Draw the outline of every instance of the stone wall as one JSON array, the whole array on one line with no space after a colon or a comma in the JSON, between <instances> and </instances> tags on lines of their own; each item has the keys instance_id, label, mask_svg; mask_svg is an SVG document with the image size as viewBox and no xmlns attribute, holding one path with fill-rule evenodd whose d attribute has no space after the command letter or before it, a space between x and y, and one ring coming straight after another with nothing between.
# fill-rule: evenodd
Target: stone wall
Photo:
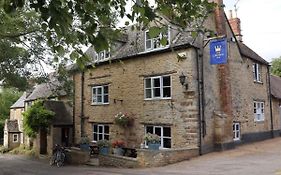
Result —
<instances>
[{"instance_id":1,"label":"stone wall","mask_svg":"<svg viewBox=\"0 0 281 175\"><path fill-rule=\"evenodd\" d=\"M98 156L99 160L99 164L102 166L108 166L117 167L130 168L134 168L139 167L139 166L138 162L136 158L124 157L125 156L111 155L100 155Z\"/></svg>"},{"instance_id":2,"label":"stone wall","mask_svg":"<svg viewBox=\"0 0 281 175\"><path fill-rule=\"evenodd\" d=\"M137 159L140 167L153 167L162 166L178 162L185 160L189 160L190 158L195 157L199 155L199 151L198 148L184 148L182 149L171 149L155 151L154 150L140 149L137 150L138 154Z\"/></svg>"},{"instance_id":3,"label":"stone wall","mask_svg":"<svg viewBox=\"0 0 281 175\"><path fill-rule=\"evenodd\" d=\"M190 146L198 146L198 109L196 59L196 53L194 49L186 49L178 51L186 53L187 59L179 62L175 53L171 52L148 55L144 57L133 58L119 62L109 63L98 65L93 69L85 71L84 100L84 105L85 129L88 136L92 139L92 131L93 133L92 123L106 124L110 126L110 140L121 139L125 141L127 147L139 148L141 143L143 143L144 129L144 125L150 125L171 126L172 148L182 148ZM171 75L171 89L172 99L144 100L144 78L148 76L156 76L159 75ZM75 138L76 142L79 142L81 122L81 74L77 73L74 77L75 85L75 129L76 127ZM92 105L92 85L109 84L109 105ZM132 127L124 129L114 124L114 116L119 112L126 112L130 114L134 117L134 123ZM185 90L179 81L179 76L183 73L187 76L188 90Z\"/></svg>"}]
</instances>

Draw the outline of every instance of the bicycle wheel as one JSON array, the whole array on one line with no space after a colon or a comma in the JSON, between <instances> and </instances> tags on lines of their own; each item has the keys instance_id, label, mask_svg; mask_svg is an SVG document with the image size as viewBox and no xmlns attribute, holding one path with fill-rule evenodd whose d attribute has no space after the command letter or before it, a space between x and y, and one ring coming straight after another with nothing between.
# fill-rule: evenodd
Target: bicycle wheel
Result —
<instances>
[{"instance_id":1,"label":"bicycle wheel","mask_svg":"<svg viewBox=\"0 0 281 175\"><path fill-rule=\"evenodd\" d=\"M52 155L49 161L49 163L51 166L55 164L55 157L56 156Z\"/></svg>"}]
</instances>

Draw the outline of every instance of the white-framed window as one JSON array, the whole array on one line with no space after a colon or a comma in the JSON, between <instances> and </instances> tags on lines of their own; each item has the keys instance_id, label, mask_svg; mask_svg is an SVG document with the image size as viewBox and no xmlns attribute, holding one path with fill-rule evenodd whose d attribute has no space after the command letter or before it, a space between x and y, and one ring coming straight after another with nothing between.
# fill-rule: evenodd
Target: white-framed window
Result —
<instances>
[{"instance_id":1,"label":"white-framed window","mask_svg":"<svg viewBox=\"0 0 281 175\"><path fill-rule=\"evenodd\" d=\"M13 139L14 144L15 142L19 142L19 135L18 134L14 134L12 135Z\"/></svg>"},{"instance_id":2,"label":"white-framed window","mask_svg":"<svg viewBox=\"0 0 281 175\"><path fill-rule=\"evenodd\" d=\"M108 85L105 85L101 86L96 86L92 87L92 104L94 105L109 104L109 92Z\"/></svg>"},{"instance_id":3,"label":"white-framed window","mask_svg":"<svg viewBox=\"0 0 281 175\"><path fill-rule=\"evenodd\" d=\"M145 127L145 133L157 134L161 139L161 143L160 148L171 148L171 128L167 126L158 126L148 125L146 126ZM147 146L147 144L145 141L145 145Z\"/></svg>"},{"instance_id":4,"label":"white-framed window","mask_svg":"<svg viewBox=\"0 0 281 175\"><path fill-rule=\"evenodd\" d=\"M170 27L168 27L168 29L165 33L163 32L160 33L157 37L153 38L152 39L149 35L149 30L145 31L145 50L148 51L157 49L162 48L168 47L170 43ZM166 38L167 40L167 41L166 45L162 45L160 42L162 38Z\"/></svg>"},{"instance_id":5,"label":"white-framed window","mask_svg":"<svg viewBox=\"0 0 281 175\"><path fill-rule=\"evenodd\" d=\"M253 66L253 77L255 82L262 82L261 77L261 65L257 63L254 63Z\"/></svg>"},{"instance_id":6,"label":"white-framed window","mask_svg":"<svg viewBox=\"0 0 281 175\"><path fill-rule=\"evenodd\" d=\"M104 51L97 52L95 53L95 57L94 61L97 62L105 61L109 59L111 55L110 54L110 50L102 50Z\"/></svg>"},{"instance_id":7,"label":"white-framed window","mask_svg":"<svg viewBox=\"0 0 281 175\"><path fill-rule=\"evenodd\" d=\"M241 136L240 127L240 123L238 122L234 122L233 125L233 140L236 141L240 140L240 134Z\"/></svg>"},{"instance_id":8,"label":"white-framed window","mask_svg":"<svg viewBox=\"0 0 281 175\"><path fill-rule=\"evenodd\" d=\"M145 92L145 99L170 99L171 97L171 76L158 76L154 77L144 78Z\"/></svg>"},{"instance_id":9,"label":"white-framed window","mask_svg":"<svg viewBox=\"0 0 281 175\"><path fill-rule=\"evenodd\" d=\"M254 115L255 119L253 120L258 121L264 121L264 102L258 101L254 101Z\"/></svg>"},{"instance_id":10,"label":"white-framed window","mask_svg":"<svg viewBox=\"0 0 281 175\"><path fill-rule=\"evenodd\" d=\"M92 125L93 129L93 141L96 141L94 142L101 140L109 140L109 127L108 125L100 124L94 124Z\"/></svg>"}]
</instances>

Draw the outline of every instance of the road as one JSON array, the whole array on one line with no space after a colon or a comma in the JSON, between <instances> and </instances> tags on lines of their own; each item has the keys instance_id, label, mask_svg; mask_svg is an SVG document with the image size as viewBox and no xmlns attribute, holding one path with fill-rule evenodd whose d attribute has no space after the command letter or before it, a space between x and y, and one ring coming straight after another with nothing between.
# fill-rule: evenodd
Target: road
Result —
<instances>
[{"instance_id":1,"label":"road","mask_svg":"<svg viewBox=\"0 0 281 175\"><path fill-rule=\"evenodd\" d=\"M5 154L0 156L0 175L281 175L281 137L273 139L246 145L240 146L236 149L222 152L215 152L186 161L162 167L139 169L127 169L103 167L77 166L70 166L70 165L58 168L49 166L48 162L44 160L33 159L21 156Z\"/></svg>"}]
</instances>

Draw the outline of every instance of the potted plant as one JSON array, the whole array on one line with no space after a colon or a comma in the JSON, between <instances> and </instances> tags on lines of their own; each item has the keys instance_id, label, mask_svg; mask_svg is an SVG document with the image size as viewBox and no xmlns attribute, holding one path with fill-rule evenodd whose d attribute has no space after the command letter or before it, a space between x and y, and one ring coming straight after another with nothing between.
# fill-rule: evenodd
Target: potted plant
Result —
<instances>
[{"instance_id":1,"label":"potted plant","mask_svg":"<svg viewBox=\"0 0 281 175\"><path fill-rule=\"evenodd\" d=\"M108 155L109 154L109 150L110 144L108 140L99 140L98 142L97 140L97 145L99 149L99 153L103 155Z\"/></svg>"},{"instance_id":2,"label":"potted plant","mask_svg":"<svg viewBox=\"0 0 281 175\"><path fill-rule=\"evenodd\" d=\"M120 140L117 140L112 142L113 153L117 155L123 156L124 154L124 150L123 149L124 145L124 141Z\"/></svg>"},{"instance_id":3,"label":"potted plant","mask_svg":"<svg viewBox=\"0 0 281 175\"><path fill-rule=\"evenodd\" d=\"M89 151L90 149L90 144L89 146L90 141L88 137L87 136L83 136L82 138L81 136L80 145L80 149L83 151Z\"/></svg>"},{"instance_id":4,"label":"potted plant","mask_svg":"<svg viewBox=\"0 0 281 175\"><path fill-rule=\"evenodd\" d=\"M145 133L144 140L145 140L147 144L149 149L154 150L159 150L160 144L160 138L159 136L155 134L147 133L146 135Z\"/></svg>"},{"instance_id":5,"label":"potted plant","mask_svg":"<svg viewBox=\"0 0 281 175\"><path fill-rule=\"evenodd\" d=\"M114 120L117 125L124 127L129 127L127 126L131 125L132 121L133 121L131 117L126 113L118 112L120 113L118 113L114 116Z\"/></svg>"}]
</instances>

